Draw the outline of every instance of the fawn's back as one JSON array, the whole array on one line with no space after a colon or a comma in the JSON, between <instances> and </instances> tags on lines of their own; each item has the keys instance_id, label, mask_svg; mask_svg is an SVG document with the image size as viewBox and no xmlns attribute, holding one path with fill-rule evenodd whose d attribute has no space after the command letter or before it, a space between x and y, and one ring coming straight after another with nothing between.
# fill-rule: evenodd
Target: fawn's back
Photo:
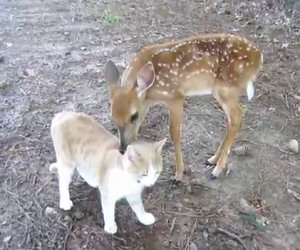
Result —
<instances>
[{"instance_id":1,"label":"fawn's back","mask_svg":"<svg viewBox=\"0 0 300 250\"><path fill-rule=\"evenodd\" d=\"M197 36L172 42L147 46L142 49L132 61L122 77L121 83L127 85L132 85L136 81L138 72L147 62L151 61L153 65L155 74L153 85L147 90L147 99L159 100L172 99L189 95L211 94L216 88L225 86L235 88L238 92L246 87L247 83L254 80L261 66L263 58L259 49L245 38L232 35L218 34Z\"/></svg>"}]
</instances>

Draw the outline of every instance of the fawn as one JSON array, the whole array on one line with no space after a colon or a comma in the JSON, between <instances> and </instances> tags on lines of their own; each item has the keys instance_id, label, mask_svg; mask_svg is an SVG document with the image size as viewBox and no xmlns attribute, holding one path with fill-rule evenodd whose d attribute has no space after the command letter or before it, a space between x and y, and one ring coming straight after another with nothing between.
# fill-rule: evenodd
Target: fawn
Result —
<instances>
[{"instance_id":1,"label":"fawn","mask_svg":"<svg viewBox=\"0 0 300 250\"><path fill-rule=\"evenodd\" d=\"M102 126L91 117L82 113L64 111L56 115L53 120L51 126L51 134L56 154L57 162L50 165L50 172L58 171L59 180L60 208L68 211L74 205L70 199L69 186L75 168L87 183L93 187L98 187L101 194L101 200L104 219L104 230L109 233L113 234L117 232L117 226L115 222L115 203L120 199L125 197L141 223L145 225L149 225L155 222L154 216L150 213L145 212L141 196L142 191L145 186L151 186L155 183L161 172L163 167L161 152L166 139L153 143L142 141L137 141L128 145L126 153L123 156L119 151L119 147L118 138L110 133Z\"/></svg>"},{"instance_id":2,"label":"fawn","mask_svg":"<svg viewBox=\"0 0 300 250\"><path fill-rule=\"evenodd\" d=\"M168 108L170 116L169 130L171 139L175 145L176 163L176 174L173 182L176 183L182 180L184 169L180 141L183 110L183 104L186 96L201 95L213 95L224 111L228 120L228 124L225 136L214 155L208 159L208 164L215 166L210 176L211 179L216 178L222 172L226 165L229 152L240 124L242 116L242 112L239 102L239 95L246 88L249 101L255 93L253 83L259 72L263 62L263 56L260 50L252 43L245 38L229 34L205 34L175 41L147 46L142 49L131 62L120 78L118 69L110 59L106 64L104 73L109 89L110 111L114 122L118 128L120 143L120 151L124 151L129 143L135 140L140 126L150 106L157 103L162 103Z\"/></svg>"}]
</instances>

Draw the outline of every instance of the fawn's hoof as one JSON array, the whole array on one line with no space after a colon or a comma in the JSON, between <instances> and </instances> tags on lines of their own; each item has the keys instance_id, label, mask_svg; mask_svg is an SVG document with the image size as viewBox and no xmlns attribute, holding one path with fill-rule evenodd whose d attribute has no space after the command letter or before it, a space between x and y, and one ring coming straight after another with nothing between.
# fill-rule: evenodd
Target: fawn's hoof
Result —
<instances>
[{"instance_id":1,"label":"fawn's hoof","mask_svg":"<svg viewBox=\"0 0 300 250\"><path fill-rule=\"evenodd\" d=\"M181 182L181 180L177 180L176 178L172 178L169 180L169 184L176 186L180 184Z\"/></svg>"},{"instance_id":2,"label":"fawn's hoof","mask_svg":"<svg viewBox=\"0 0 300 250\"><path fill-rule=\"evenodd\" d=\"M214 165L216 164L211 163L207 160L202 164L206 167L216 166Z\"/></svg>"},{"instance_id":3,"label":"fawn's hoof","mask_svg":"<svg viewBox=\"0 0 300 250\"><path fill-rule=\"evenodd\" d=\"M215 176L212 172L209 176L209 180L214 180L218 177L216 176Z\"/></svg>"}]
</instances>

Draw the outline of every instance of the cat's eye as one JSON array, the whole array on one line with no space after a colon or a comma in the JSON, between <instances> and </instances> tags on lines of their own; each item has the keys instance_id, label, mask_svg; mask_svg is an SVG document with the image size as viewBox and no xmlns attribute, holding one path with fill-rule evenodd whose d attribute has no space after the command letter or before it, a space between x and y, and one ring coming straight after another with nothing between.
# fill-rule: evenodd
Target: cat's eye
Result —
<instances>
[{"instance_id":1,"label":"cat's eye","mask_svg":"<svg viewBox=\"0 0 300 250\"><path fill-rule=\"evenodd\" d=\"M148 171L144 171L144 173L143 171L141 175L144 177L148 176Z\"/></svg>"},{"instance_id":2,"label":"cat's eye","mask_svg":"<svg viewBox=\"0 0 300 250\"><path fill-rule=\"evenodd\" d=\"M132 123L136 121L138 117L138 113L137 112L133 114L130 118L131 123Z\"/></svg>"}]
</instances>

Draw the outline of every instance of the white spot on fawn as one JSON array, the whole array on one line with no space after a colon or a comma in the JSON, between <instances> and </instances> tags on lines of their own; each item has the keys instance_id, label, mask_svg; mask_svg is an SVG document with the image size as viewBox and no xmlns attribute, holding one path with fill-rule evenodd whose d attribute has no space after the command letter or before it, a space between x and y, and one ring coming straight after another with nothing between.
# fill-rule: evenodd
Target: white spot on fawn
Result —
<instances>
[{"instance_id":1,"label":"white spot on fawn","mask_svg":"<svg viewBox=\"0 0 300 250\"><path fill-rule=\"evenodd\" d=\"M165 86L165 85L164 81L160 80L159 79L159 83L161 86Z\"/></svg>"},{"instance_id":2,"label":"white spot on fawn","mask_svg":"<svg viewBox=\"0 0 300 250\"><path fill-rule=\"evenodd\" d=\"M207 95L212 94L212 90L210 89L202 89L204 90L194 91L189 91L185 94L189 96L202 95Z\"/></svg>"}]
</instances>

